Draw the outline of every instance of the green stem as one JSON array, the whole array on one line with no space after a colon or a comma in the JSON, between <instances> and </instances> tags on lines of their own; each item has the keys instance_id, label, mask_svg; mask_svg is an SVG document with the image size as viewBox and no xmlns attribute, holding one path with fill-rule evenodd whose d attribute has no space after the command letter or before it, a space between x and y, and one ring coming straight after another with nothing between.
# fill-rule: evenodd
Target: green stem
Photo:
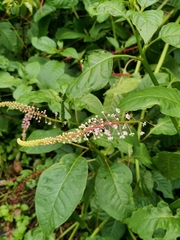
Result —
<instances>
[{"instance_id":1,"label":"green stem","mask_svg":"<svg viewBox=\"0 0 180 240\"><path fill-rule=\"evenodd\" d=\"M113 19L112 15L111 18L111 22L113 34L114 39L117 41L117 38L115 25ZM121 71L121 67L119 57L117 61L117 62L119 70L119 73ZM117 50L115 47L115 52Z\"/></svg>"},{"instance_id":2,"label":"green stem","mask_svg":"<svg viewBox=\"0 0 180 240\"><path fill-rule=\"evenodd\" d=\"M154 72L154 73L158 73L159 72L161 67L162 67L163 64L168 51L169 45L170 44L166 43L163 50L159 60L156 66L156 68Z\"/></svg>"},{"instance_id":3,"label":"green stem","mask_svg":"<svg viewBox=\"0 0 180 240\"><path fill-rule=\"evenodd\" d=\"M170 0L167 0L163 1L161 5L157 8L157 10L161 10L168 2Z\"/></svg>"},{"instance_id":4,"label":"green stem","mask_svg":"<svg viewBox=\"0 0 180 240\"><path fill-rule=\"evenodd\" d=\"M108 221L109 221L110 217L106 219L94 230L95 231L91 234L90 238L92 238L97 235Z\"/></svg>"},{"instance_id":5,"label":"green stem","mask_svg":"<svg viewBox=\"0 0 180 240\"><path fill-rule=\"evenodd\" d=\"M137 43L141 58L141 61L150 77L152 81L155 86L158 86L159 84L150 67L148 62L146 58L146 56L143 50L140 42L139 34L136 30L136 35Z\"/></svg>"},{"instance_id":6,"label":"green stem","mask_svg":"<svg viewBox=\"0 0 180 240\"><path fill-rule=\"evenodd\" d=\"M75 227L69 238L69 240L70 240L74 239L74 235L75 235L80 225L78 222L77 222Z\"/></svg>"},{"instance_id":7,"label":"green stem","mask_svg":"<svg viewBox=\"0 0 180 240\"><path fill-rule=\"evenodd\" d=\"M73 224L60 235L59 238L62 238L63 237L68 233L74 228L75 228L78 223L79 222L76 222Z\"/></svg>"},{"instance_id":8,"label":"green stem","mask_svg":"<svg viewBox=\"0 0 180 240\"><path fill-rule=\"evenodd\" d=\"M127 226L128 231L132 239L133 240L137 240L137 239L134 235L130 228Z\"/></svg>"}]
</instances>

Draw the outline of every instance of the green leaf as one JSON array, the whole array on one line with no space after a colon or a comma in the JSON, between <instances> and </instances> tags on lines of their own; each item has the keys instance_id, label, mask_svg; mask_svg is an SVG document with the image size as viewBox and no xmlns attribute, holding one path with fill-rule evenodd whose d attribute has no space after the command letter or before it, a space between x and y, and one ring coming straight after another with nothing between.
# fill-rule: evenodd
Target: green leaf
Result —
<instances>
[{"instance_id":1,"label":"green leaf","mask_svg":"<svg viewBox=\"0 0 180 240\"><path fill-rule=\"evenodd\" d=\"M14 31L11 29L10 28L9 24L7 25L3 22L1 23L0 24L0 38L5 46L7 48L11 51L16 51L17 43L17 37Z\"/></svg>"},{"instance_id":2,"label":"green leaf","mask_svg":"<svg viewBox=\"0 0 180 240\"><path fill-rule=\"evenodd\" d=\"M152 5L157 2L159 1L157 0L137 0L138 4L140 5L142 9L144 9Z\"/></svg>"},{"instance_id":3,"label":"green leaf","mask_svg":"<svg viewBox=\"0 0 180 240\"><path fill-rule=\"evenodd\" d=\"M76 50L77 49L71 48L67 48L62 52L60 53L61 55L67 57L71 57L75 59L79 59L79 56Z\"/></svg>"},{"instance_id":4,"label":"green leaf","mask_svg":"<svg viewBox=\"0 0 180 240\"><path fill-rule=\"evenodd\" d=\"M96 177L95 188L100 206L111 216L117 220L121 221L130 216L134 208L133 204L132 195L132 190L130 186L130 185L132 181L132 174L129 168L125 165L121 163L115 163L110 167L106 165L100 167L99 169Z\"/></svg>"},{"instance_id":5,"label":"green leaf","mask_svg":"<svg viewBox=\"0 0 180 240\"><path fill-rule=\"evenodd\" d=\"M113 85L110 89L105 92L105 95L112 94L116 95L123 94L127 93L135 89L139 84L141 80L141 77L140 76L132 77L128 77L125 76L121 77L117 79L115 84L113 84Z\"/></svg>"},{"instance_id":6,"label":"green leaf","mask_svg":"<svg viewBox=\"0 0 180 240\"><path fill-rule=\"evenodd\" d=\"M29 154L38 154L50 152L55 150L61 147L62 144L58 143L56 143L56 144L44 146L25 147L21 147L21 151L23 151ZM48 137L56 137L56 136L61 134L61 130L57 128L56 129L46 130L37 130L33 131L31 135L27 138L27 140L31 140L40 139Z\"/></svg>"},{"instance_id":7,"label":"green leaf","mask_svg":"<svg viewBox=\"0 0 180 240\"><path fill-rule=\"evenodd\" d=\"M42 9L40 9L34 14L33 19L34 17L34 22L37 22L44 17L55 11L56 9L55 7L47 5L45 2L42 7Z\"/></svg>"},{"instance_id":8,"label":"green leaf","mask_svg":"<svg viewBox=\"0 0 180 240\"><path fill-rule=\"evenodd\" d=\"M31 41L32 41L32 45L39 50L43 51L50 54L55 54L57 51L56 47L56 43L53 41L55 40L53 40L48 37L44 36L45 37L42 37L38 39L37 37L33 37Z\"/></svg>"},{"instance_id":9,"label":"green leaf","mask_svg":"<svg viewBox=\"0 0 180 240\"><path fill-rule=\"evenodd\" d=\"M119 44L117 40L114 38L110 37L106 37L106 38L111 45L114 46L115 49L118 49L119 48Z\"/></svg>"},{"instance_id":10,"label":"green leaf","mask_svg":"<svg viewBox=\"0 0 180 240\"><path fill-rule=\"evenodd\" d=\"M24 84L19 85L16 89L15 91L14 89L13 95L14 99L18 100L17 99L22 95L25 94L29 94L31 92L32 88L32 86L28 86Z\"/></svg>"},{"instance_id":11,"label":"green leaf","mask_svg":"<svg viewBox=\"0 0 180 240\"><path fill-rule=\"evenodd\" d=\"M124 221L129 227L134 232L138 234L141 239L146 240L151 240L155 239L153 236L154 231L160 228L166 230L165 235L157 239L170 240L176 240L180 235L180 226L179 224L180 220L180 216L176 215L173 215L167 203L163 202L161 202L156 206L158 207L155 207L151 205L141 208L133 212L132 216Z\"/></svg>"},{"instance_id":12,"label":"green leaf","mask_svg":"<svg viewBox=\"0 0 180 240\"><path fill-rule=\"evenodd\" d=\"M163 176L167 179L171 180L175 179L180 178L180 170L179 172L180 166L180 153L178 152L175 153L171 152L167 152L163 151L159 153L158 154L156 158L155 157L155 162L156 166Z\"/></svg>"},{"instance_id":13,"label":"green leaf","mask_svg":"<svg viewBox=\"0 0 180 240\"><path fill-rule=\"evenodd\" d=\"M44 90L39 90L30 92L28 95L26 93L20 96L17 100L17 101L22 103L24 104L28 104L32 102L37 103L47 102L48 103L53 103L60 102L61 99L60 98L57 92L52 89L46 89Z\"/></svg>"},{"instance_id":14,"label":"green leaf","mask_svg":"<svg viewBox=\"0 0 180 240\"><path fill-rule=\"evenodd\" d=\"M101 232L102 232L102 236L107 237L111 237L112 239L117 240L121 239L121 238L124 234L126 229L125 225L120 222L116 220L111 218L105 225L102 229Z\"/></svg>"},{"instance_id":15,"label":"green leaf","mask_svg":"<svg viewBox=\"0 0 180 240\"><path fill-rule=\"evenodd\" d=\"M152 168L152 162L151 162L149 154L147 149L144 143L140 143L140 146L134 146L134 152L133 154L134 158L138 159L140 163L144 165L149 168Z\"/></svg>"},{"instance_id":16,"label":"green leaf","mask_svg":"<svg viewBox=\"0 0 180 240\"><path fill-rule=\"evenodd\" d=\"M96 0L93 4L91 2L85 1L86 3L86 5L85 5L88 12L92 15L111 15L115 17L122 17L122 16L126 18L126 10L124 5L125 4L117 0L113 0L111 1L99 2L99 4ZM105 18L107 18L106 16Z\"/></svg>"},{"instance_id":17,"label":"green leaf","mask_svg":"<svg viewBox=\"0 0 180 240\"><path fill-rule=\"evenodd\" d=\"M119 94L117 96L115 93L115 96L112 92L112 94L107 94L104 99L104 108L103 108L105 113L107 114L110 113L114 113L115 111L115 110L120 103L123 98L123 96Z\"/></svg>"},{"instance_id":18,"label":"green leaf","mask_svg":"<svg viewBox=\"0 0 180 240\"><path fill-rule=\"evenodd\" d=\"M46 4L52 6L53 6L57 8L71 8L77 5L78 4L78 0L46 0Z\"/></svg>"},{"instance_id":19,"label":"green leaf","mask_svg":"<svg viewBox=\"0 0 180 240\"><path fill-rule=\"evenodd\" d=\"M39 83L38 85L40 89L53 89L58 92L60 88L58 83L57 81L62 78L60 77L64 74L64 70L65 64L62 62L61 62L54 60L50 60L52 61L49 61L42 66L40 71L37 77L38 81L39 79Z\"/></svg>"},{"instance_id":20,"label":"green leaf","mask_svg":"<svg viewBox=\"0 0 180 240\"><path fill-rule=\"evenodd\" d=\"M59 28L56 33L56 39L58 40L71 39L82 38L86 36L87 35L78 32L72 31L72 30L68 28L62 27L63 28Z\"/></svg>"},{"instance_id":21,"label":"green leaf","mask_svg":"<svg viewBox=\"0 0 180 240\"><path fill-rule=\"evenodd\" d=\"M77 155L72 153L67 154L60 159L60 162L53 165L43 172L40 177L36 192L36 200L35 202L38 221L40 226L42 230L45 235L51 234L54 230L56 228L65 222L70 216L73 212L77 205L81 199L86 185L88 170L86 159Z\"/></svg>"},{"instance_id":22,"label":"green leaf","mask_svg":"<svg viewBox=\"0 0 180 240\"><path fill-rule=\"evenodd\" d=\"M102 114L103 108L102 104L98 98L92 94L89 93L87 94L80 99L75 102L76 106L77 104L78 110L80 107L80 109L84 108L88 110L90 112L96 114L100 116Z\"/></svg>"},{"instance_id":23,"label":"green leaf","mask_svg":"<svg viewBox=\"0 0 180 240\"><path fill-rule=\"evenodd\" d=\"M169 23L165 25L164 25L161 29L159 33L159 37L165 42L175 47L180 48L180 25L177 23Z\"/></svg>"},{"instance_id":24,"label":"green leaf","mask_svg":"<svg viewBox=\"0 0 180 240\"><path fill-rule=\"evenodd\" d=\"M130 17L133 23L136 27L139 32L145 43L145 44L148 43L151 38L161 24L163 20L163 11L159 10L147 10L149 11L141 12L130 12Z\"/></svg>"},{"instance_id":25,"label":"green leaf","mask_svg":"<svg viewBox=\"0 0 180 240\"><path fill-rule=\"evenodd\" d=\"M40 70L40 66L39 62L29 62L26 66L26 71L28 75L29 80L36 78Z\"/></svg>"},{"instance_id":26,"label":"green leaf","mask_svg":"<svg viewBox=\"0 0 180 240\"><path fill-rule=\"evenodd\" d=\"M155 105L159 105L162 113L169 116L178 117L180 118L180 103L179 105L180 99L180 92L176 89L167 88L159 87L152 87L146 89L128 94L122 101L119 106L120 109L124 111L135 111L140 109L144 110L148 108L150 108Z\"/></svg>"},{"instance_id":27,"label":"green leaf","mask_svg":"<svg viewBox=\"0 0 180 240\"><path fill-rule=\"evenodd\" d=\"M36 229L30 230L25 234L24 240L55 240L55 236L54 236L55 234L53 233L48 236L45 236L41 230L39 226L38 227L34 228Z\"/></svg>"},{"instance_id":28,"label":"green leaf","mask_svg":"<svg viewBox=\"0 0 180 240\"><path fill-rule=\"evenodd\" d=\"M83 67L83 71L81 75L68 87L66 94L71 98L79 98L88 93L94 91L96 91L104 87L108 82L110 76L111 74L113 61L112 63L112 54L108 53L100 52L96 53L93 53L89 55L84 63Z\"/></svg>"},{"instance_id":29,"label":"green leaf","mask_svg":"<svg viewBox=\"0 0 180 240\"><path fill-rule=\"evenodd\" d=\"M170 117L166 116L162 118L159 118L157 124L152 128L151 129L149 133L148 134L148 135L153 134L158 135L162 134L167 135L173 135L177 134L177 131L172 122Z\"/></svg>"},{"instance_id":30,"label":"green leaf","mask_svg":"<svg viewBox=\"0 0 180 240\"><path fill-rule=\"evenodd\" d=\"M22 82L21 80L17 78L18 79L16 79L7 72L0 72L0 88L11 88L13 86L21 84Z\"/></svg>"},{"instance_id":31,"label":"green leaf","mask_svg":"<svg viewBox=\"0 0 180 240\"><path fill-rule=\"evenodd\" d=\"M174 199L172 191L172 185L170 181L170 180L165 179L162 174L157 171L152 171L152 173L155 185L154 188L157 190L162 192L164 197L167 198L169 198Z\"/></svg>"}]
</instances>

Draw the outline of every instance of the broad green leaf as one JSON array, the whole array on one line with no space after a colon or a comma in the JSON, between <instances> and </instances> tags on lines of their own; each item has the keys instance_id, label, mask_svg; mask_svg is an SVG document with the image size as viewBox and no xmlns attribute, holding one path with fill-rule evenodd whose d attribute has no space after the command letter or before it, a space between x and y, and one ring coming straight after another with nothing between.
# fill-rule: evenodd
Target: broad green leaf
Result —
<instances>
[{"instance_id":1,"label":"broad green leaf","mask_svg":"<svg viewBox=\"0 0 180 240\"><path fill-rule=\"evenodd\" d=\"M7 72L0 72L0 88L11 88L13 86L18 85L22 83L22 80L21 80L17 78L15 78L12 76Z\"/></svg>"},{"instance_id":2,"label":"broad green leaf","mask_svg":"<svg viewBox=\"0 0 180 240\"><path fill-rule=\"evenodd\" d=\"M57 80L62 78L60 77L64 74L64 70L65 64L62 62L61 62L54 60L50 60L52 61L49 61L42 66L40 71L37 77L38 81L39 79L39 83L38 85L40 89L53 89L58 92L59 90L59 85L57 81L59 81Z\"/></svg>"},{"instance_id":3,"label":"broad green leaf","mask_svg":"<svg viewBox=\"0 0 180 240\"><path fill-rule=\"evenodd\" d=\"M35 22L37 22L44 17L55 11L56 9L55 7L47 5L45 2L42 7L42 9L37 10L37 11L34 15L33 17Z\"/></svg>"},{"instance_id":4,"label":"broad green leaf","mask_svg":"<svg viewBox=\"0 0 180 240\"><path fill-rule=\"evenodd\" d=\"M152 173L154 181L154 188L159 191L163 193L163 195L165 198L169 198L173 199L174 198L173 196L172 189L172 185L170 180L165 179L161 173L157 171L152 171Z\"/></svg>"},{"instance_id":5,"label":"broad green leaf","mask_svg":"<svg viewBox=\"0 0 180 240\"><path fill-rule=\"evenodd\" d=\"M28 75L29 80L30 80L37 77L38 74L40 70L40 66L39 62L29 62L26 66L26 71Z\"/></svg>"},{"instance_id":6,"label":"broad green leaf","mask_svg":"<svg viewBox=\"0 0 180 240\"><path fill-rule=\"evenodd\" d=\"M167 88L159 87L152 87L146 89L128 94L122 101L119 106L120 109L124 111L135 111L140 109L144 110L148 108L150 108L155 105L159 105L160 107L161 112L166 115L180 118L180 106L179 101L180 103L180 92L176 89Z\"/></svg>"},{"instance_id":7,"label":"broad green leaf","mask_svg":"<svg viewBox=\"0 0 180 240\"><path fill-rule=\"evenodd\" d=\"M56 39L58 40L71 39L82 38L86 36L85 34L73 31L72 30L68 28L62 27L63 28L59 28L56 33Z\"/></svg>"},{"instance_id":8,"label":"broad green leaf","mask_svg":"<svg viewBox=\"0 0 180 240\"><path fill-rule=\"evenodd\" d=\"M111 74L113 61L112 63L112 56L110 53L100 52L96 52L98 53L93 53L89 55L83 65L83 70L82 74L78 77L76 79L68 88L66 94L71 98L79 98L88 93L94 91L96 91L102 88L108 83Z\"/></svg>"},{"instance_id":9,"label":"broad green leaf","mask_svg":"<svg viewBox=\"0 0 180 240\"><path fill-rule=\"evenodd\" d=\"M139 84L141 80L141 77L139 76L133 77L129 77L123 76L116 80L116 83L114 84L113 85L110 89L105 92L105 95L112 94L116 95L123 94L127 93L135 89Z\"/></svg>"},{"instance_id":10,"label":"broad green leaf","mask_svg":"<svg viewBox=\"0 0 180 240\"><path fill-rule=\"evenodd\" d=\"M132 197L132 190L130 186L130 185L132 181L132 174L129 168L125 165L121 163L116 163L111 166L112 167L105 165L100 167L99 169L96 177L95 188L100 206L111 216L117 220L121 221L130 216L134 208Z\"/></svg>"},{"instance_id":11,"label":"broad green leaf","mask_svg":"<svg viewBox=\"0 0 180 240\"><path fill-rule=\"evenodd\" d=\"M106 37L106 38L111 45L114 46L115 49L118 49L119 48L119 44L117 40L114 38L110 37Z\"/></svg>"},{"instance_id":12,"label":"broad green leaf","mask_svg":"<svg viewBox=\"0 0 180 240\"><path fill-rule=\"evenodd\" d=\"M14 99L18 100L17 99L22 95L25 94L29 94L32 90L32 86L28 86L25 84L20 84L16 89L15 91L14 89L13 95Z\"/></svg>"},{"instance_id":13,"label":"broad green leaf","mask_svg":"<svg viewBox=\"0 0 180 240\"><path fill-rule=\"evenodd\" d=\"M44 36L38 39L37 37L33 37L31 41L32 41L32 45L39 50L43 51L50 54L55 54L57 51L56 46L56 42L55 44L54 40L53 40L48 37Z\"/></svg>"},{"instance_id":14,"label":"broad green leaf","mask_svg":"<svg viewBox=\"0 0 180 240\"><path fill-rule=\"evenodd\" d=\"M167 116L166 116L162 118L159 118L157 124L152 128L151 129L149 133L148 134L148 135L153 134L158 135L162 134L167 135L173 135L177 134L177 131L171 120L171 118Z\"/></svg>"},{"instance_id":15,"label":"broad green leaf","mask_svg":"<svg viewBox=\"0 0 180 240\"><path fill-rule=\"evenodd\" d=\"M131 46L136 44L137 42L136 38L133 34L133 36L128 37L130 38L125 42L125 48L127 48Z\"/></svg>"},{"instance_id":16,"label":"broad green leaf","mask_svg":"<svg viewBox=\"0 0 180 240\"><path fill-rule=\"evenodd\" d=\"M134 158L138 159L139 162L149 168L152 168L152 162L151 162L149 154L147 149L144 143L140 143L140 146L134 146L134 150L133 154Z\"/></svg>"},{"instance_id":17,"label":"broad green leaf","mask_svg":"<svg viewBox=\"0 0 180 240\"><path fill-rule=\"evenodd\" d=\"M21 151L23 151L29 154L38 154L50 152L55 150L61 147L62 144L58 143L56 143L56 144L44 146L25 147L21 147ZM48 137L56 137L56 136L61 134L61 130L56 128L57 129L45 130L37 130L33 131L31 135L27 138L27 140L31 140L40 139ZM42 119L41 121L43 121Z\"/></svg>"},{"instance_id":18,"label":"broad green leaf","mask_svg":"<svg viewBox=\"0 0 180 240\"><path fill-rule=\"evenodd\" d=\"M37 103L48 102L46 103L60 102L61 99L60 98L57 92L52 89L46 89L42 90L39 90L30 92L28 95L26 93L20 96L17 100L17 101L22 103L24 104L28 104L32 102Z\"/></svg>"},{"instance_id":19,"label":"broad green leaf","mask_svg":"<svg viewBox=\"0 0 180 240\"><path fill-rule=\"evenodd\" d=\"M80 107L80 109L84 108L88 110L90 112L98 115L102 115L101 114L103 110L103 108L102 104L98 98L94 95L90 93L87 94L80 99L75 102L76 106L77 104L78 110Z\"/></svg>"},{"instance_id":20,"label":"broad green leaf","mask_svg":"<svg viewBox=\"0 0 180 240\"><path fill-rule=\"evenodd\" d=\"M108 219L109 217L108 213L103 210L98 201L98 198L96 194L94 196L94 193L92 198L90 198L90 207L92 214L92 216L99 220L103 220L101 221Z\"/></svg>"},{"instance_id":21,"label":"broad green leaf","mask_svg":"<svg viewBox=\"0 0 180 240\"><path fill-rule=\"evenodd\" d=\"M147 10L149 11L141 12L130 12L130 17L133 23L136 27L139 32L145 43L145 44L148 43L151 38L161 24L163 19L163 11L159 10Z\"/></svg>"},{"instance_id":22,"label":"broad green leaf","mask_svg":"<svg viewBox=\"0 0 180 240\"><path fill-rule=\"evenodd\" d=\"M171 180L175 179L180 178L180 152L172 153L174 152L167 152L163 151L159 153L158 154L155 159L155 162L156 166L163 176L167 179Z\"/></svg>"},{"instance_id":23,"label":"broad green leaf","mask_svg":"<svg viewBox=\"0 0 180 240\"><path fill-rule=\"evenodd\" d=\"M163 26L160 31L159 33L159 37L165 42L175 47L180 48L180 25L177 23L176 23L172 22L174 23L169 23Z\"/></svg>"},{"instance_id":24,"label":"broad green leaf","mask_svg":"<svg viewBox=\"0 0 180 240\"><path fill-rule=\"evenodd\" d=\"M52 6L56 7L57 8L66 8L64 9L68 8L71 8L77 5L78 4L78 0L46 0L46 4Z\"/></svg>"},{"instance_id":25,"label":"broad green leaf","mask_svg":"<svg viewBox=\"0 0 180 240\"><path fill-rule=\"evenodd\" d=\"M76 50L77 49L71 48L67 48L59 54L62 54L60 55L67 57L71 57L75 59L79 59L79 56Z\"/></svg>"},{"instance_id":26,"label":"broad green leaf","mask_svg":"<svg viewBox=\"0 0 180 240\"><path fill-rule=\"evenodd\" d=\"M136 90L136 91L145 89L146 88L153 87L154 85L149 75L147 74L145 74L145 75L142 79ZM162 72L160 73L154 73L155 76L160 86L167 86L169 82L169 74Z\"/></svg>"},{"instance_id":27,"label":"broad green leaf","mask_svg":"<svg viewBox=\"0 0 180 240\"><path fill-rule=\"evenodd\" d=\"M88 12L92 15L106 15L111 15L115 17L122 17L122 16L126 18L126 10L124 5L125 4L117 0L111 0L113 1L108 1L102 2L94 1L93 3L89 1L84 1L85 3L86 8ZM106 19L107 17L105 16L105 17Z\"/></svg>"},{"instance_id":28,"label":"broad green leaf","mask_svg":"<svg viewBox=\"0 0 180 240\"><path fill-rule=\"evenodd\" d=\"M102 232L102 236L107 237L111 237L115 240L117 240L121 239L121 238L124 234L126 229L125 225L120 222L116 220L111 218L105 225L102 229L101 232Z\"/></svg>"},{"instance_id":29,"label":"broad green leaf","mask_svg":"<svg viewBox=\"0 0 180 240\"><path fill-rule=\"evenodd\" d=\"M0 38L2 42L5 46L7 48L11 51L16 51L17 43L17 37L15 33L16 32L11 29L10 30L10 26L8 27L5 23L1 22L3 23L0 23Z\"/></svg>"},{"instance_id":30,"label":"broad green leaf","mask_svg":"<svg viewBox=\"0 0 180 240\"><path fill-rule=\"evenodd\" d=\"M119 94L117 96L115 93L115 96L112 92L112 94L109 94L105 96L104 101L104 107L103 109L106 114L110 113L114 113L115 111L115 110L120 103L123 98L123 96Z\"/></svg>"},{"instance_id":31,"label":"broad green leaf","mask_svg":"<svg viewBox=\"0 0 180 240\"><path fill-rule=\"evenodd\" d=\"M38 227L34 228L36 229L30 230L25 234L24 239L25 240L55 240L55 234L53 233L48 236L45 236L41 230L39 226Z\"/></svg>"},{"instance_id":32,"label":"broad green leaf","mask_svg":"<svg viewBox=\"0 0 180 240\"><path fill-rule=\"evenodd\" d=\"M144 9L152 5L157 2L159 1L157 0L137 0L138 4L140 5L142 9Z\"/></svg>"},{"instance_id":33,"label":"broad green leaf","mask_svg":"<svg viewBox=\"0 0 180 240\"><path fill-rule=\"evenodd\" d=\"M69 153L71 154L67 154L60 159L60 162L53 165L43 172L39 180L37 188L36 193L35 203L37 216L39 224L44 234L47 235L51 234L54 230L56 228L65 222L70 216L80 201L82 197L86 185L88 170L87 163L85 158Z\"/></svg>"},{"instance_id":34,"label":"broad green leaf","mask_svg":"<svg viewBox=\"0 0 180 240\"><path fill-rule=\"evenodd\" d=\"M163 202L161 202L155 207L152 205L147 206L139 209L133 212L132 216L124 221L132 231L138 234L141 239L146 240L151 240L155 239L153 236L154 231L160 228L166 230L164 235L163 237L157 239L170 240L176 240L180 235L180 226L179 224L180 220L180 216L178 215L173 215L167 203Z\"/></svg>"}]
</instances>

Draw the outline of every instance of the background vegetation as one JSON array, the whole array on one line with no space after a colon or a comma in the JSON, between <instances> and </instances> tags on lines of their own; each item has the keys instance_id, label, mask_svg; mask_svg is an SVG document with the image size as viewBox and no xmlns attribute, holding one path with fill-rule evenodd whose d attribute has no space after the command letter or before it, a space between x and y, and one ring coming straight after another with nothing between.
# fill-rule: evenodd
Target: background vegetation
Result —
<instances>
[{"instance_id":1,"label":"background vegetation","mask_svg":"<svg viewBox=\"0 0 180 240\"><path fill-rule=\"evenodd\" d=\"M180 238L180 218L179 214L180 204L180 120L180 29L179 20L180 2L175 0L131 0L127 1L117 0L105 1L89 0L18 0L1 0L0 7L0 133L0 240L19 240L92 239L97 240L142 239L146 240L157 239L174 240ZM41 142L25 142L27 134L27 141L47 138ZM26 146L18 146L17 138L23 139L19 143ZM52 137L53 144L49 144L49 137ZM57 140L59 135L63 135L63 139Z\"/></svg>"}]
</instances>

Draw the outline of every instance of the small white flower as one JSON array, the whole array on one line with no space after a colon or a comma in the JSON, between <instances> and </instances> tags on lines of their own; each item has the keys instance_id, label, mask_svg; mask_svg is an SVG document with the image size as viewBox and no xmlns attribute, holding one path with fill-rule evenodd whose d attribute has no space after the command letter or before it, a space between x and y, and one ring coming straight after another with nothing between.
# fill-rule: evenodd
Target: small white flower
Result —
<instances>
[{"instance_id":1,"label":"small white flower","mask_svg":"<svg viewBox=\"0 0 180 240\"><path fill-rule=\"evenodd\" d=\"M128 120L130 120L130 114L126 113L125 118Z\"/></svg>"},{"instance_id":2,"label":"small white flower","mask_svg":"<svg viewBox=\"0 0 180 240\"><path fill-rule=\"evenodd\" d=\"M113 138L114 137L110 136L109 135L108 140L113 140Z\"/></svg>"},{"instance_id":3,"label":"small white flower","mask_svg":"<svg viewBox=\"0 0 180 240\"><path fill-rule=\"evenodd\" d=\"M142 125L143 127L146 126L147 123L145 122L144 121Z\"/></svg>"},{"instance_id":4,"label":"small white flower","mask_svg":"<svg viewBox=\"0 0 180 240\"><path fill-rule=\"evenodd\" d=\"M141 136L145 134L145 132L141 131L140 134Z\"/></svg>"},{"instance_id":5,"label":"small white flower","mask_svg":"<svg viewBox=\"0 0 180 240\"><path fill-rule=\"evenodd\" d=\"M115 109L116 113L120 114L118 113L120 113L120 109L117 108Z\"/></svg>"}]
</instances>

